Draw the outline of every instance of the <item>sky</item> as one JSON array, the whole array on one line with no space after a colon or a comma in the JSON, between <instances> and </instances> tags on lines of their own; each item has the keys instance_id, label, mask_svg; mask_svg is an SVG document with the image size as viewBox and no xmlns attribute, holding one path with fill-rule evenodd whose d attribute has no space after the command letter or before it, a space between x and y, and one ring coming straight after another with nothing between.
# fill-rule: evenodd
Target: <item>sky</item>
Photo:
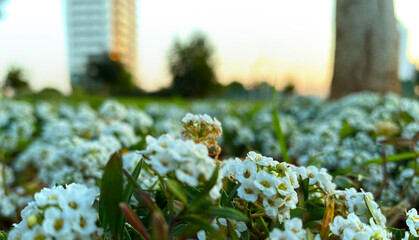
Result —
<instances>
[{"instance_id":1,"label":"sky","mask_svg":"<svg viewBox=\"0 0 419 240\"><path fill-rule=\"evenodd\" d=\"M334 47L333 33L334 25L334 0L261 0L257 1L237 0L213 0L209 1L197 0L137 0L137 28L139 67L140 72L138 85L149 92L171 84L167 61L168 54L175 37L185 40L196 30L206 33L215 51L216 73L219 81L224 84L234 81L240 81L247 86L264 81L274 84L279 88L291 83L295 84L298 94L326 96L331 81ZM63 10L62 6L65 0L9 0L4 19L0 21L0 79L4 79L9 67L15 65L23 67L32 87L37 90L47 87L54 87L66 93L70 92L70 87L66 52ZM419 1L415 0L395 0L395 8L397 17L407 28L409 32L407 54L409 60L419 65Z\"/></svg>"}]
</instances>

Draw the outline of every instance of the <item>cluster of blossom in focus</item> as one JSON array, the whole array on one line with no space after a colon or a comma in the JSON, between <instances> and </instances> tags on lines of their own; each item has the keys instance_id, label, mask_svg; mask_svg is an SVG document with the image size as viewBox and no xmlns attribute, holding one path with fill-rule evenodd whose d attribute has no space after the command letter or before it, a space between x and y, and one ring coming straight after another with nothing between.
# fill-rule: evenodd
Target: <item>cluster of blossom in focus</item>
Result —
<instances>
[{"instance_id":1,"label":"cluster of blossom in focus","mask_svg":"<svg viewBox=\"0 0 419 240\"><path fill-rule=\"evenodd\" d=\"M217 159L221 151L221 149L217 143L217 139L221 136L222 132L221 123L215 118L211 118L208 114L200 115L194 115L188 112L185 117L181 120L183 124L184 129L182 133L185 139L192 139L196 143L201 143L205 145L208 149L213 157Z\"/></svg>"},{"instance_id":2,"label":"cluster of blossom in focus","mask_svg":"<svg viewBox=\"0 0 419 240\"><path fill-rule=\"evenodd\" d=\"M237 189L238 197L249 202L263 205L265 211L268 216L275 218L282 222L290 217L290 209L296 208L298 197L295 188L299 188L298 178L297 174L286 164L275 161L271 158L263 156L254 152L249 152L245 160L238 159L226 160L222 162L222 172L224 176L229 178L241 186Z\"/></svg>"},{"instance_id":3,"label":"cluster of blossom in focus","mask_svg":"<svg viewBox=\"0 0 419 240\"><path fill-rule=\"evenodd\" d=\"M263 156L254 152L249 152L245 160L237 159L225 160L222 164L222 174L241 186L237 189L238 197L242 199L257 205L263 206L266 215L281 222L290 218L290 210L296 208L298 200L296 189L300 187L299 182L299 178L304 179L309 179L309 185L313 188L312 192L317 191L319 195L315 195L317 198L334 192L335 186L332 182L332 178L326 171L326 169L321 169L311 166L307 168L303 167L297 167L293 165L273 160L272 158Z\"/></svg>"},{"instance_id":4,"label":"cluster of blossom in focus","mask_svg":"<svg viewBox=\"0 0 419 240\"><path fill-rule=\"evenodd\" d=\"M201 179L208 181L216 168L215 160L208 156L208 151L206 146L200 143L196 143L191 140L176 139L168 135L163 135L158 138L147 136L146 140L147 146L145 150L139 152L153 171L161 176L166 176L173 172L178 181L191 187L197 187L202 183ZM220 178L216 185L211 189L210 194L213 199L216 199L220 196L221 182Z\"/></svg>"}]
</instances>

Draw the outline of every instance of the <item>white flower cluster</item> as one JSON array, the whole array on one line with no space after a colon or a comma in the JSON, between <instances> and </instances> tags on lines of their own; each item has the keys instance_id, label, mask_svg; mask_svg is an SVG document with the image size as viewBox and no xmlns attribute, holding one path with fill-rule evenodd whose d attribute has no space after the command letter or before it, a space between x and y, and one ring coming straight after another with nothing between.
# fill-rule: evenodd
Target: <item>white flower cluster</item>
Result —
<instances>
[{"instance_id":1,"label":"white flower cluster","mask_svg":"<svg viewBox=\"0 0 419 240\"><path fill-rule=\"evenodd\" d=\"M355 213L350 213L346 219L341 216L336 216L333 221L330 225L330 230L334 235L346 240L347 239L363 239L367 240L374 239L391 240L391 233L388 232L385 227L378 225L374 222L373 218L370 218L369 224L363 223Z\"/></svg>"},{"instance_id":2,"label":"white flower cluster","mask_svg":"<svg viewBox=\"0 0 419 240\"><path fill-rule=\"evenodd\" d=\"M34 166L39 170L38 175L41 180L47 184L59 183L63 184L73 182L94 185L97 178L102 176L103 169L110 155L115 151L133 146L138 143L141 138L138 134L146 132L146 128L152 124L151 118L144 112L132 107L127 110L123 105L115 101L109 100L104 102L98 113L85 104L80 104L77 108L67 105L60 105L55 113L52 106L45 103L37 104L37 114L41 116L43 120L40 137L32 142L27 149L20 154L13 162L14 169L20 172L30 165ZM136 122L135 126L129 124Z\"/></svg>"},{"instance_id":3,"label":"white flower cluster","mask_svg":"<svg viewBox=\"0 0 419 240\"><path fill-rule=\"evenodd\" d=\"M302 240L307 239L306 229L303 229L303 225L301 219L297 218L293 218L284 222L284 230L281 230L277 228L275 228L270 232L269 236L269 240L281 240L285 239L290 240Z\"/></svg>"},{"instance_id":4,"label":"white flower cluster","mask_svg":"<svg viewBox=\"0 0 419 240\"><path fill-rule=\"evenodd\" d=\"M0 102L0 152L12 152L18 148L20 141L30 139L35 130L34 123L35 123L35 119L32 106L28 103L24 102L3 100L3 98Z\"/></svg>"},{"instance_id":5,"label":"white flower cluster","mask_svg":"<svg viewBox=\"0 0 419 240\"><path fill-rule=\"evenodd\" d=\"M44 102L33 104L11 100L3 100L0 104L0 159L6 151L7 156L17 156L7 160L7 169L12 170L13 175L17 176L16 181L20 181L20 176L32 176L40 186L31 186L37 188L43 185L51 186L55 184L82 183L91 186L96 186L98 178L102 176L104 166L113 152L132 147L139 142L144 134L150 132L153 122L149 115L135 107L127 107L115 101L109 100L104 102L98 112L85 103L81 103L74 106L66 104L53 105L52 103ZM33 196L25 195L25 189L18 186L12 180L9 184L8 194L2 194L0 206L3 210L0 215L6 215L15 214L15 209L25 204ZM5 193L1 184L0 192ZM36 171L36 175L31 174L34 170Z\"/></svg>"},{"instance_id":6,"label":"white flower cluster","mask_svg":"<svg viewBox=\"0 0 419 240\"><path fill-rule=\"evenodd\" d=\"M328 174L326 169L324 168L320 168L320 169L314 166L310 166L306 167L302 166L300 167L296 167L293 165L289 165L303 180L308 178L309 180L309 185L315 185L317 189L321 190L324 195L326 195L334 193L336 185L332 182L333 180L332 176Z\"/></svg>"},{"instance_id":7,"label":"white flower cluster","mask_svg":"<svg viewBox=\"0 0 419 240\"><path fill-rule=\"evenodd\" d=\"M419 236L419 216L416 209L414 207L407 212L407 217L406 224L408 227L410 232L413 236L418 238Z\"/></svg>"},{"instance_id":8,"label":"white flower cluster","mask_svg":"<svg viewBox=\"0 0 419 240\"><path fill-rule=\"evenodd\" d=\"M201 183L200 179L209 180L216 168L215 160L208 156L208 151L205 145L195 143L191 140L176 139L168 135L163 135L158 138L147 136L146 140L147 144L146 150L140 151L139 152L144 158L146 163L150 165L151 169L161 176L166 175L171 172L173 172L177 180L191 187L196 187ZM222 185L220 177L218 183L210 190L210 196L214 199L219 198Z\"/></svg>"},{"instance_id":9,"label":"white flower cluster","mask_svg":"<svg viewBox=\"0 0 419 240\"><path fill-rule=\"evenodd\" d=\"M178 122L184 117L187 112L185 108L175 104L167 104L167 105L156 103L149 103L145 108L145 112L151 116L152 116L155 121L153 126L156 135L167 134L171 135L175 137L179 137L180 132L182 131L182 127Z\"/></svg>"},{"instance_id":10,"label":"white flower cluster","mask_svg":"<svg viewBox=\"0 0 419 240\"><path fill-rule=\"evenodd\" d=\"M103 168L108 160L110 155L114 152L122 148L120 142L113 136L102 135L98 139L86 140L79 137L73 137L68 139L64 139L54 145L49 144L41 141L35 141L19 156L13 164L14 168L19 172L23 171L30 163L38 169L38 177L46 184L51 185L57 183L63 184L75 182L78 183L85 183L89 185L95 185L96 180L102 176Z\"/></svg>"},{"instance_id":11,"label":"white flower cluster","mask_svg":"<svg viewBox=\"0 0 419 240\"><path fill-rule=\"evenodd\" d=\"M245 160L235 159L223 161L222 166L222 172L224 176L237 181L240 185L237 191L239 197L249 202L255 203L257 202L262 203L266 213L269 217L276 218L281 222L290 218L290 210L295 208L298 201L298 197L295 189L299 187L298 178L297 174L288 164L275 161L271 158L263 156L254 152L249 152Z\"/></svg>"},{"instance_id":12,"label":"white flower cluster","mask_svg":"<svg viewBox=\"0 0 419 240\"><path fill-rule=\"evenodd\" d=\"M157 177L149 168L148 169L146 164L143 164L140 174L138 177L137 182L139 183L143 190L151 190L155 189L158 185L157 183L158 179L158 175ZM133 151L132 151L122 155L123 164L123 168L127 170L131 174L137 166L141 161L142 157L137 153Z\"/></svg>"},{"instance_id":13,"label":"white flower cluster","mask_svg":"<svg viewBox=\"0 0 419 240\"><path fill-rule=\"evenodd\" d=\"M335 235L340 237L343 239L391 239L391 235L386 228L386 219L379 208L378 204L375 202L371 193L358 192L354 188L336 191L335 196L337 199L337 205L341 215L335 217L333 221L330 225L331 232Z\"/></svg>"},{"instance_id":14,"label":"white flower cluster","mask_svg":"<svg viewBox=\"0 0 419 240\"><path fill-rule=\"evenodd\" d=\"M96 225L97 217L96 211L92 206L97 194L97 190L88 188L84 185L78 184L70 184L65 187L59 186L51 188L44 188L40 192L35 194L35 201L30 202L21 212L22 220L19 224L15 224L13 228L9 233L8 240L29 239L100 239L101 231Z\"/></svg>"},{"instance_id":15,"label":"white flower cluster","mask_svg":"<svg viewBox=\"0 0 419 240\"><path fill-rule=\"evenodd\" d=\"M358 192L353 188L343 190L338 190L334 193L338 200L338 203L342 205L341 208L347 210L347 211L342 214L346 215L350 213L354 213L358 217L360 218L362 222L367 223L373 214L376 217L381 227L385 227L386 217L382 213L378 204L374 200L372 193L368 192ZM367 206L366 201L370 202L369 203L370 207Z\"/></svg>"}]
</instances>

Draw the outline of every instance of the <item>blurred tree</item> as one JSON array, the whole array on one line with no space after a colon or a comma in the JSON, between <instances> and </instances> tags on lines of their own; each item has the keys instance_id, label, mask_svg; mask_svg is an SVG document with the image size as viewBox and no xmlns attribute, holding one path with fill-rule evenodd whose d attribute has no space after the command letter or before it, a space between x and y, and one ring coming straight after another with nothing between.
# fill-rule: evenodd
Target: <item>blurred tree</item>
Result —
<instances>
[{"instance_id":1,"label":"blurred tree","mask_svg":"<svg viewBox=\"0 0 419 240\"><path fill-rule=\"evenodd\" d=\"M3 91L7 91L10 89L14 91L14 94L20 94L25 92L26 93L30 91L30 88L27 81L24 76L24 73L22 69L17 67L11 67L8 72L3 83L2 87Z\"/></svg>"},{"instance_id":2,"label":"blurred tree","mask_svg":"<svg viewBox=\"0 0 419 240\"><path fill-rule=\"evenodd\" d=\"M131 92L131 91L136 89L136 87L133 83L132 75L123 65L115 56L107 53L102 53L104 54L90 56L88 62L86 66L86 73L81 77L83 86L89 91L95 91L102 90L106 94L118 94Z\"/></svg>"},{"instance_id":3,"label":"blurred tree","mask_svg":"<svg viewBox=\"0 0 419 240\"><path fill-rule=\"evenodd\" d=\"M295 85L292 83L287 83L284 88L283 91L284 93L289 94L294 94L295 92Z\"/></svg>"},{"instance_id":4,"label":"blurred tree","mask_svg":"<svg viewBox=\"0 0 419 240\"><path fill-rule=\"evenodd\" d=\"M364 91L372 91L382 93L390 91L399 92L399 82L397 74L398 70L398 32L396 28L396 20L394 14L393 0L336 0L336 41L334 71L331 89L331 98L338 98L353 92Z\"/></svg>"},{"instance_id":5,"label":"blurred tree","mask_svg":"<svg viewBox=\"0 0 419 240\"><path fill-rule=\"evenodd\" d=\"M213 49L208 44L206 37L202 34L199 33L194 35L188 43L183 44L178 40L176 40L172 48L169 58L169 65L172 76L172 83L171 88L174 93L186 97L200 97L207 96L208 94L217 92L221 89L221 85L216 80L215 72L214 72L212 59Z\"/></svg>"}]
</instances>

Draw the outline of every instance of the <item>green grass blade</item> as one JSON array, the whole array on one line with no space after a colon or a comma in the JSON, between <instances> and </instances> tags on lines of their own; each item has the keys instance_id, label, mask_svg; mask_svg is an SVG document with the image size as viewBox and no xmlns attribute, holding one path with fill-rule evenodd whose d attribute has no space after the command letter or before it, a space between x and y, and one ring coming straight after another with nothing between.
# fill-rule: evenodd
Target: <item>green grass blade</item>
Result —
<instances>
[{"instance_id":1,"label":"green grass blade","mask_svg":"<svg viewBox=\"0 0 419 240\"><path fill-rule=\"evenodd\" d=\"M128 181L128 182L125 189L123 194L123 198L125 203L129 204L130 200L134 190L134 184L130 181ZM134 180L137 180L139 175L141 172L144 160L143 158L137 165L131 175Z\"/></svg>"},{"instance_id":2,"label":"green grass blade","mask_svg":"<svg viewBox=\"0 0 419 240\"><path fill-rule=\"evenodd\" d=\"M279 146L280 144L281 152L281 154L284 162L290 163L287 151L287 146L286 139L282 131L282 129L280 123L280 122L277 111L273 105L272 111L273 122L273 126L274 130Z\"/></svg>"},{"instance_id":3,"label":"green grass blade","mask_svg":"<svg viewBox=\"0 0 419 240\"><path fill-rule=\"evenodd\" d=\"M406 153L401 153L389 156L386 157L386 161L389 162L396 162L413 159L415 157L415 153L413 152L408 152ZM365 166L373 164L382 164L382 158L375 158L377 159L373 159L362 164L362 166ZM416 156L419 156L419 154L416 154Z\"/></svg>"}]
</instances>

